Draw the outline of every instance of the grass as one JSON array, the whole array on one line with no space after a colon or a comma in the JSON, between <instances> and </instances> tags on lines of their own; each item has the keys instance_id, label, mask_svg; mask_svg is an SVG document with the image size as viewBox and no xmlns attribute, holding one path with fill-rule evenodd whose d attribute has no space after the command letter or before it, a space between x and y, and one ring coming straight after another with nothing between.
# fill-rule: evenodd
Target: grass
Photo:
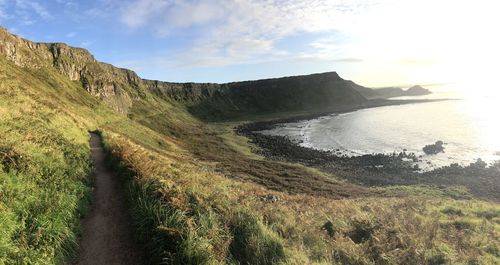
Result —
<instances>
[{"instance_id":1,"label":"grass","mask_svg":"<svg viewBox=\"0 0 500 265\"><path fill-rule=\"evenodd\" d=\"M237 260L241 264L251 264L264 265L275 264L286 260L286 257L283 245L280 238L276 234L271 232L267 227L263 225L256 215L245 211L236 212L235 216L231 222L231 231L233 239L229 247L229 250L233 258Z\"/></svg>"},{"instance_id":2,"label":"grass","mask_svg":"<svg viewBox=\"0 0 500 265\"><path fill-rule=\"evenodd\" d=\"M91 188L91 178L90 151L87 143L88 135L80 129L81 125L60 110L54 109L27 93L31 84L12 75L20 73L7 73L7 76L1 74L0 108L0 181L0 264L42 264L61 263L76 256L78 247L79 219L86 212Z\"/></svg>"},{"instance_id":3,"label":"grass","mask_svg":"<svg viewBox=\"0 0 500 265\"><path fill-rule=\"evenodd\" d=\"M260 264L310 264L314 263L365 264L438 264L442 261L455 264L495 264L499 259L498 252L499 227L494 213L490 219L484 218L480 214L498 211L498 204L471 200L455 200L440 194L433 196L401 195L397 197L377 197L337 200L301 194L291 194L268 190L259 185L232 180L206 171L200 163L186 164L188 157L179 160L159 156L115 133L109 133L106 138L115 156L134 172L132 183L155 181L155 185L145 184L139 186L148 187L149 201L160 209L154 215L150 212L136 213L137 220L140 224L152 216L163 216L153 225L139 227L150 227L142 240L168 236L159 242L171 242L165 246L157 242L151 244L159 260L190 262L195 260L201 264L237 263ZM258 199L269 194L277 195L280 199L274 203L268 203ZM323 226L330 221L333 233L329 233ZM200 245L204 255L202 260L197 254ZM451 209L461 209L462 215L456 215ZM165 216L175 216L174 222ZM172 242L177 242L177 247L172 247ZM138 209L150 209L150 207L138 207ZM135 198L137 202L145 201Z\"/></svg>"},{"instance_id":4,"label":"grass","mask_svg":"<svg viewBox=\"0 0 500 265\"><path fill-rule=\"evenodd\" d=\"M477 200L463 186L397 186L370 188L339 181L335 176L295 164L265 160L251 152L253 146L232 131L233 123L204 123L191 116L185 106L147 94L140 100L134 101L127 118L116 114L85 92L79 83L71 82L51 68L32 70L15 67L0 56L0 163L0 264L60 264L76 258L80 219L87 209L92 188L88 140L88 130L101 129L110 162L124 179L137 239L145 249L153 264L500 264L500 208L499 203ZM273 202L265 200L269 195L277 199Z\"/></svg>"}]
</instances>

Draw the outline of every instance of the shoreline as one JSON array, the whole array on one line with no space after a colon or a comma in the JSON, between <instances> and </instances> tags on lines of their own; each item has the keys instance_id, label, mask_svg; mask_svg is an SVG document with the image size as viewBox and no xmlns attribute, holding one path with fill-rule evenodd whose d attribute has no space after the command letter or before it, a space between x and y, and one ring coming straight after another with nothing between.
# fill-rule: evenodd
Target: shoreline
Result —
<instances>
[{"instance_id":1,"label":"shoreline","mask_svg":"<svg viewBox=\"0 0 500 265\"><path fill-rule=\"evenodd\" d=\"M485 162L480 161L464 166L453 164L421 173L413 164L418 158L415 154L404 152L389 154L370 154L355 156L340 155L332 151L325 151L301 146L295 141L286 136L265 135L258 132L271 129L280 124L314 119L323 116L351 112L363 109L386 106L444 101L453 99L441 99L439 100L386 100L335 111L301 115L247 123L237 126L234 131L238 134L246 137L259 148L253 151L268 159L286 162L298 163L327 172L354 183L369 186L414 185L459 186L463 186L472 194L479 198L500 201L500 160L488 167Z\"/></svg>"},{"instance_id":2,"label":"shoreline","mask_svg":"<svg viewBox=\"0 0 500 265\"><path fill-rule=\"evenodd\" d=\"M409 100L395 99L373 99L359 105L351 106L341 106L322 111L302 112L297 112L289 114L279 115L275 117L271 118L265 116L257 118L257 121L250 121L253 119L242 119L240 120L247 123L245 124L253 124L252 127L258 130L265 130L272 129L276 125L286 123L301 122L299 121L310 120L325 116L336 114L342 114L354 112L360 110L390 106L395 106L413 104L418 104L438 102L446 101L461 100L463 99L449 98L442 99L413 99Z\"/></svg>"}]
</instances>

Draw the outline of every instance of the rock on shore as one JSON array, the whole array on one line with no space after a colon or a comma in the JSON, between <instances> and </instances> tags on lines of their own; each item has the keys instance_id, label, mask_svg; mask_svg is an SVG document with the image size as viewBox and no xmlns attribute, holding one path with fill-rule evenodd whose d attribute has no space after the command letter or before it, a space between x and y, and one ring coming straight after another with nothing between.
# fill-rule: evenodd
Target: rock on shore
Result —
<instances>
[{"instance_id":1,"label":"rock on shore","mask_svg":"<svg viewBox=\"0 0 500 265\"><path fill-rule=\"evenodd\" d=\"M434 155L439 153L444 152L444 142L442 141L437 141L435 144L427 145L424 148L423 146L423 151L428 155Z\"/></svg>"}]
</instances>

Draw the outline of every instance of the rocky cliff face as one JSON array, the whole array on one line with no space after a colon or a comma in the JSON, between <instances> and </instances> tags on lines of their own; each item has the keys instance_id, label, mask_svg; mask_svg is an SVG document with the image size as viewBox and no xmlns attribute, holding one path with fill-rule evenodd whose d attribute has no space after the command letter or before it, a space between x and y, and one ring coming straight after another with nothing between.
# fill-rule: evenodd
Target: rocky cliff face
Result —
<instances>
[{"instance_id":1,"label":"rocky cliff face","mask_svg":"<svg viewBox=\"0 0 500 265\"><path fill-rule=\"evenodd\" d=\"M223 85L211 83L174 83L157 81L147 80L143 80L148 89L155 94L165 99L169 99L189 105L200 103L213 97L220 93L227 88Z\"/></svg>"},{"instance_id":2,"label":"rocky cliff face","mask_svg":"<svg viewBox=\"0 0 500 265\"><path fill-rule=\"evenodd\" d=\"M145 80L141 79L132 71L115 67L111 65L98 62L87 50L76 48L60 43L35 43L11 34L0 27L0 54L20 67L39 69L45 67L53 67L60 73L73 81L80 82L83 88L92 95L101 99L110 107L120 113L126 115L135 101L146 99L150 93L169 101L173 101L186 105L192 113L202 118L213 119L220 119L265 112L303 110L319 110L339 105L348 105L359 104L366 101L366 97L354 88L352 82L343 80L335 72L310 75L221 84L197 83L174 83Z\"/></svg>"},{"instance_id":3,"label":"rocky cliff face","mask_svg":"<svg viewBox=\"0 0 500 265\"><path fill-rule=\"evenodd\" d=\"M4 56L18 66L26 68L39 69L45 67L53 67L60 73L73 81L81 82L82 86L91 94L101 99L114 110L122 114L126 114L132 103L131 95L138 94L130 88L134 82L140 81L140 78L131 71L115 68L115 67L97 62L94 58L86 49L74 48L62 43L35 43L11 34L4 29L0 28L0 55Z\"/></svg>"},{"instance_id":4,"label":"rocky cliff face","mask_svg":"<svg viewBox=\"0 0 500 265\"><path fill-rule=\"evenodd\" d=\"M243 115L269 112L303 110L320 110L341 105L355 105L363 103L366 99L362 94L352 88L349 82L339 77L336 72L298 76L221 84L171 83L152 81L146 82L151 91L162 97L182 102L187 105L192 113L199 117L209 119L220 119L231 118Z\"/></svg>"}]
</instances>

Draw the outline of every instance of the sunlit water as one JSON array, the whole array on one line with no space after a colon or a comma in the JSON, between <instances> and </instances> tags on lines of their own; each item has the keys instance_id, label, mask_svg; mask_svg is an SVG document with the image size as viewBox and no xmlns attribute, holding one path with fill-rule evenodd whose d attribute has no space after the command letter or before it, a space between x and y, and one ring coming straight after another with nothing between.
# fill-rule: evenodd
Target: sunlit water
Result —
<instances>
[{"instance_id":1,"label":"sunlit water","mask_svg":"<svg viewBox=\"0 0 500 265\"><path fill-rule=\"evenodd\" d=\"M480 158L488 163L500 159L500 98L484 94L480 96L468 97L461 94L452 93L446 88L436 89L434 94L422 98L462 98L458 100L382 107L365 109L343 114L326 116L311 120L281 125L274 129L263 133L275 135L285 135L307 147L324 150L332 150L352 156L366 154L399 152L406 150L422 156L420 164L421 168L428 169L448 165L452 163L468 164ZM425 155L422 149L425 145L432 144L439 140L445 141L445 153L434 155Z\"/></svg>"}]
</instances>

